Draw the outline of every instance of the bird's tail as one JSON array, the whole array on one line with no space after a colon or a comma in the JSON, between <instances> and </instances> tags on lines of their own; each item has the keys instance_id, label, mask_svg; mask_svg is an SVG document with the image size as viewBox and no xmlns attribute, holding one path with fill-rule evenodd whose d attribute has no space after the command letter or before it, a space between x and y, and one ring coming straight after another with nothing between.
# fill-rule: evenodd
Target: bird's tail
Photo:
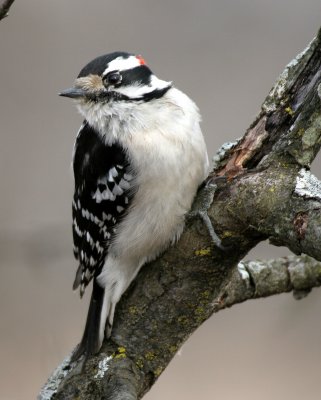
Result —
<instances>
[{"instance_id":1,"label":"bird's tail","mask_svg":"<svg viewBox=\"0 0 321 400\"><path fill-rule=\"evenodd\" d=\"M98 352L102 344L104 337L104 332L106 320L106 300L105 291L96 281L96 279L93 279L93 287L90 304L87 317L85 328L82 339L72 356L71 359L72 362L78 360L83 354L85 357L85 359Z\"/></svg>"}]
</instances>

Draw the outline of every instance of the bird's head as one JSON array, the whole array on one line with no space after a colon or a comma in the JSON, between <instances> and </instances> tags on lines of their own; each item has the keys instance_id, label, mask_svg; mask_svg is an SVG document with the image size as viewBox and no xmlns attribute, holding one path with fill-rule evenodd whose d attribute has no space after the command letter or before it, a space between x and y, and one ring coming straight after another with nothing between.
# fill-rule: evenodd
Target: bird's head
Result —
<instances>
[{"instance_id":1,"label":"bird's head","mask_svg":"<svg viewBox=\"0 0 321 400\"><path fill-rule=\"evenodd\" d=\"M70 97L76 100L80 106L90 103L101 104L105 105L117 102L128 102L132 101L137 102L145 102L162 96L171 87L171 83L158 79L147 66L143 58L133 54L122 52L116 52L98 57L87 64L80 72L73 87L61 92L60 96Z\"/></svg>"}]
</instances>

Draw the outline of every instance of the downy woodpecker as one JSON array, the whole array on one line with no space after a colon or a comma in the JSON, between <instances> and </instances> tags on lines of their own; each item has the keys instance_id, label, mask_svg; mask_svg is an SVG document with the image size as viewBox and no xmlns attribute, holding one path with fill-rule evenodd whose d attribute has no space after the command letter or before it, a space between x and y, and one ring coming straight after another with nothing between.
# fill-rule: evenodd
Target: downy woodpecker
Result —
<instances>
[{"instance_id":1,"label":"downy woodpecker","mask_svg":"<svg viewBox=\"0 0 321 400\"><path fill-rule=\"evenodd\" d=\"M82 340L73 356L74 360L85 354L86 358L100 350L105 335L110 336L117 302L145 263L154 259L181 235L184 225L184 220L199 186L207 176L209 166L206 148L199 124L200 118L198 108L191 99L168 82L157 78L148 67L142 57L123 52L116 52L95 58L81 70L72 88L59 94L74 99L84 120L76 139L73 156L75 187L72 207L74 254L79 264L73 287L79 288L81 297L89 283L93 279L93 290L85 329Z\"/></svg>"}]
</instances>

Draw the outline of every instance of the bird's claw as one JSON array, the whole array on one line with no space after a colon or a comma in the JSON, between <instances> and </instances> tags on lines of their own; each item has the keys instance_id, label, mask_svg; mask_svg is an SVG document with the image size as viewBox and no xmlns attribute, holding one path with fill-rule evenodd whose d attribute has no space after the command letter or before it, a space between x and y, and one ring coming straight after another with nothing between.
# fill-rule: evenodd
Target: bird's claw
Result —
<instances>
[{"instance_id":1,"label":"bird's claw","mask_svg":"<svg viewBox=\"0 0 321 400\"><path fill-rule=\"evenodd\" d=\"M213 201L214 195L217 188L217 184L212 181L208 181L205 186L201 188L194 202L192 209L188 215L188 219L193 219L196 217L200 218L205 225L210 236L215 246L224 251L229 249L222 245L222 241L216 233L211 221L208 215L208 210Z\"/></svg>"}]
</instances>

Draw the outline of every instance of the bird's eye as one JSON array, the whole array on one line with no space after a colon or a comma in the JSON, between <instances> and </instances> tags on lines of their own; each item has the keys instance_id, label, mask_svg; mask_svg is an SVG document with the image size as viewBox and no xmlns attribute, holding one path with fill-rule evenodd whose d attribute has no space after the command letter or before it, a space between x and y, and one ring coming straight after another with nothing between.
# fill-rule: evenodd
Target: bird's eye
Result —
<instances>
[{"instance_id":1,"label":"bird's eye","mask_svg":"<svg viewBox=\"0 0 321 400\"><path fill-rule=\"evenodd\" d=\"M118 72L110 72L110 73L106 75L103 79L103 83L105 86L112 85L118 85L121 83L122 77L120 73Z\"/></svg>"}]
</instances>

